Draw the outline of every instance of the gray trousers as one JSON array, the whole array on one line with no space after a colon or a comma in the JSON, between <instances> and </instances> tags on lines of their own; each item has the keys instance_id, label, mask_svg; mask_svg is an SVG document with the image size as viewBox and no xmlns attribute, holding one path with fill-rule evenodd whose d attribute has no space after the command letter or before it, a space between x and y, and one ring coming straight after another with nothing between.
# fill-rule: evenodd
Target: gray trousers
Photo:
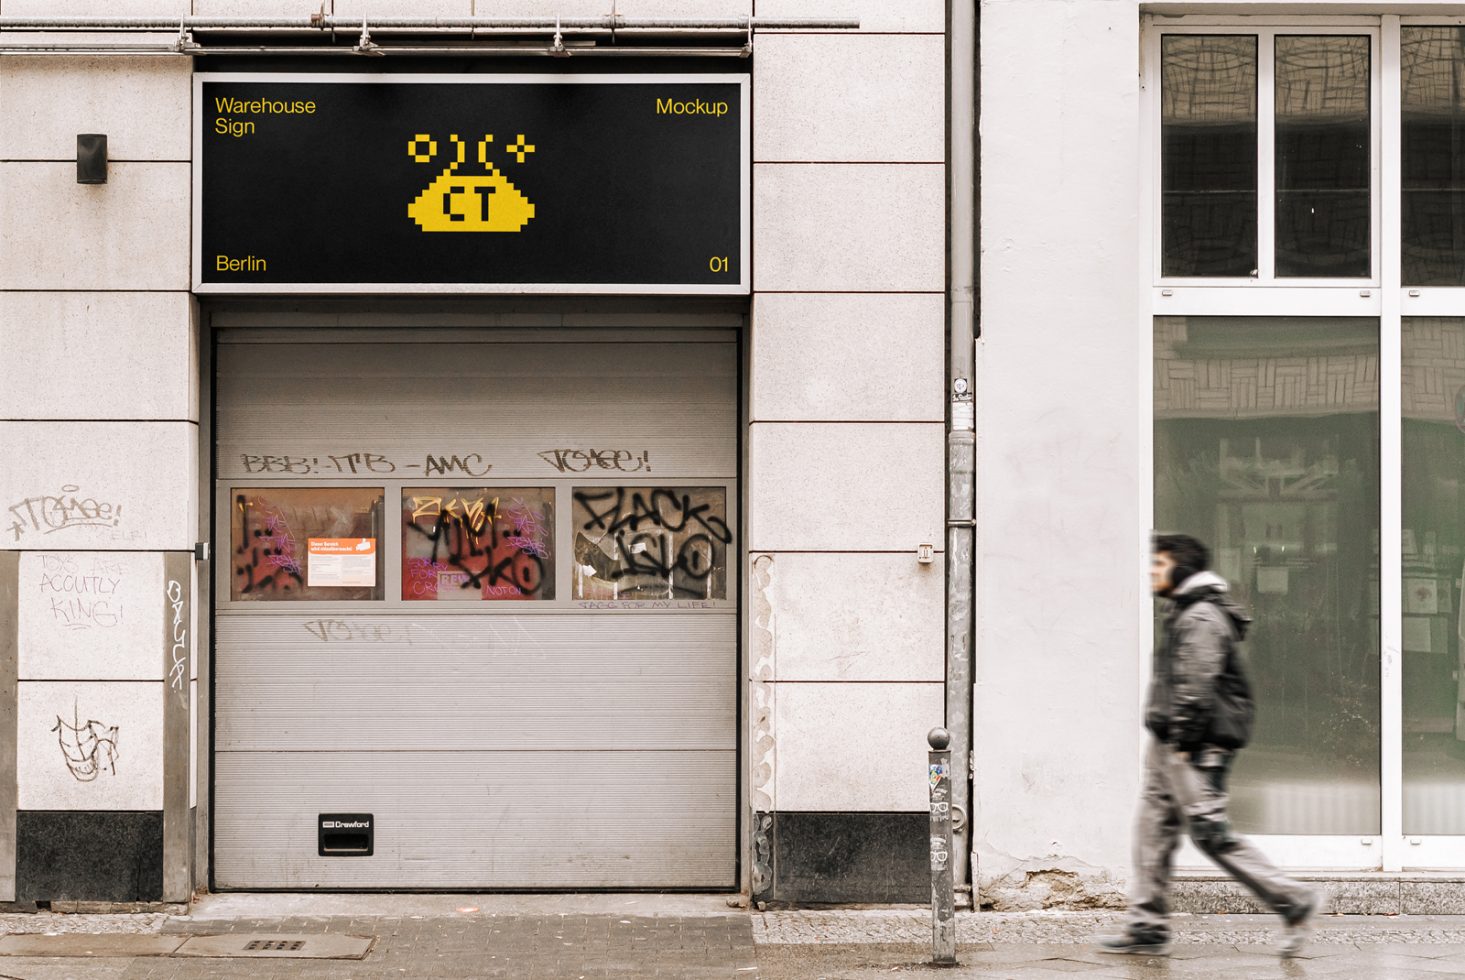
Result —
<instances>
[{"instance_id":1,"label":"gray trousers","mask_svg":"<svg viewBox=\"0 0 1465 980\"><path fill-rule=\"evenodd\" d=\"M1129 913L1129 928L1135 932L1169 934L1168 892L1173 856L1184 830L1202 852L1278 914L1289 919L1312 899L1309 888L1281 874L1254 845L1231 831L1226 815L1226 777L1234 752L1212 747L1195 753L1189 762L1177 756L1174 748L1151 737L1146 755L1143 787L1134 841L1135 870Z\"/></svg>"}]
</instances>

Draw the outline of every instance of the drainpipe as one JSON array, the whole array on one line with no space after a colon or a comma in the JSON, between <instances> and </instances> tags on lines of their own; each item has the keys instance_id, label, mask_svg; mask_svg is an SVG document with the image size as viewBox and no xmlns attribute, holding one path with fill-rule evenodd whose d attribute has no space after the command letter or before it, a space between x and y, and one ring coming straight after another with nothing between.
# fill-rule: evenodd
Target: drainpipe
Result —
<instances>
[{"instance_id":1,"label":"drainpipe","mask_svg":"<svg viewBox=\"0 0 1465 980\"><path fill-rule=\"evenodd\" d=\"M947 519L946 726L951 735L952 809L954 817L953 876L959 889L968 882L973 907L977 907L973 855L971 851L971 767L973 683L974 582L973 556L975 443L973 386L976 320L976 280L977 0L948 0L948 228L949 410L947 440Z\"/></svg>"}]
</instances>

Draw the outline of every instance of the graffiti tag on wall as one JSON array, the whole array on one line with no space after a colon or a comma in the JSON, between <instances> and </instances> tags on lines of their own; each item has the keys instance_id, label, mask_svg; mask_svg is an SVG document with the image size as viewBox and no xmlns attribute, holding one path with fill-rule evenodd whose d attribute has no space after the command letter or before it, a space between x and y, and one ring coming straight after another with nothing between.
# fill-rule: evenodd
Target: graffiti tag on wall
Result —
<instances>
[{"instance_id":1,"label":"graffiti tag on wall","mask_svg":"<svg viewBox=\"0 0 1465 980\"><path fill-rule=\"evenodd\" d=\"M112 629L123 621L124 606L117 597L123 582L122 564L104 554L90 556L71 554L42 554L39 592L48 604L52 620L69 630Z\"/></svg>"},{"instance_id":2,"label":"graffiti tag on wall","mask_svg":"<svg viewBox=\"0 0 1465 980\"><path fill-rule=\"evenodd\" d=\"M185 601L183 587L177 580L169 579L166 586L167 604L172 616L169 677L170 685L175 691L181 691L188 678L189 661L188 640L188 628L184 621Z\"/></svg>"},{"instance_id":3,"label":"graffiti tag on wall","mask_svg":"<svg viewBox=\"0 0 1465 980\"><path fill-rule=\"evenodd\" d=\"M51 731L57 734L60 748L69 772L78 782L92 782L104 770L116 774L118 726L107 726L96 720L88 720L83 726L79 717L79 709L74 704L74 720L68 724L59 714Z\"/></svg>"},{"instance_id":4,"label":"graffiti tag on wall","mask_svg":"<svg viewBox=\"0 0 1465 980\"><path fill-rule=\"evenodd\" d=\"M78 485L66 484L55 494L44 494L25 498L7 507L13 522L8 526L14 541L19 541L27 534L50 534L63 530L80 527L117 528L121 522L123 505L82 495Z\"/></svg>"},{"instance_id":5,"label":"graffiti tag on wall","mask_svg":"<svg viewBox=\"0 0 1465 980\"><path fill-rule=\"evenodd\" d=\"M492 468L480 453L425 453L421 463L400 463L383 453L363 452L350 452L333 455L299 456L281 452L238 454L243 472L250 475L328 476L389 475L401 470L416 470L415 476L450 476L459 474L472 477L484 477Z\"/></svg>"},{"instance_id":6,"label":"graffiti tag on wall","mask_svg":"<svg viewBox=\"0 0 1465 980\"><path fill-rule=\"evenodd\" d=\"M651 470L650 452L645 450L638 452L625 449L565 449L542 450L537 455L561 473L583 473L593 469L631 473Z\"/></svg>"}]
</instances>

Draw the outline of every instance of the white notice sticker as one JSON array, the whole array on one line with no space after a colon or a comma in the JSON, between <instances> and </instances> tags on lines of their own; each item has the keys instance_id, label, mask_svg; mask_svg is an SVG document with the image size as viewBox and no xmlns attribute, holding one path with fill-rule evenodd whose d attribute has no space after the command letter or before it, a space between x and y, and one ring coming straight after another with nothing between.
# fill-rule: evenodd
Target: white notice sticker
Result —
<instances>
[{"instance_id":1,"label":"white notice sticker","mask_svg":"<svg viewBox=\"0 0 1465 980\"><path fill-rule=\"evenodd\" d=\"M307 586L314 587L374 586L376 582L376 538L308 538Z\"/></svg>"}]
</instances>

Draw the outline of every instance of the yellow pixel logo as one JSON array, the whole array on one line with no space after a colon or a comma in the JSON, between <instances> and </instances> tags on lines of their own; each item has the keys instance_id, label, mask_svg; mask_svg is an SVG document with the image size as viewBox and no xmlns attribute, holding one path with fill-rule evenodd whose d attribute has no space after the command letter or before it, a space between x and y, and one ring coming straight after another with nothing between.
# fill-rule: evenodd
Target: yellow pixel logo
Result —
<instances>
[{"instance_id":1,"label":"yellow pixel logo","mask_svg":"<svg viewBox=\"0 0 1465 980\"><path fill-rule=\"evenodd\" d=\"M465 161L466 143L453 133L450 138L454 160L417 197L408 207L408 214L424 232L518 232L535 216L535 206L488 160L488 148L494 137L490 133L477 143L477 159L486 171L480 175L467 175L456 172ZM431 163L438 155L438 142L429 135L418 133L408 142L408 153L416 163ZM505 149L521 163L537 148L519 133L514 143Z\"/></svg>"}]
</instances>

